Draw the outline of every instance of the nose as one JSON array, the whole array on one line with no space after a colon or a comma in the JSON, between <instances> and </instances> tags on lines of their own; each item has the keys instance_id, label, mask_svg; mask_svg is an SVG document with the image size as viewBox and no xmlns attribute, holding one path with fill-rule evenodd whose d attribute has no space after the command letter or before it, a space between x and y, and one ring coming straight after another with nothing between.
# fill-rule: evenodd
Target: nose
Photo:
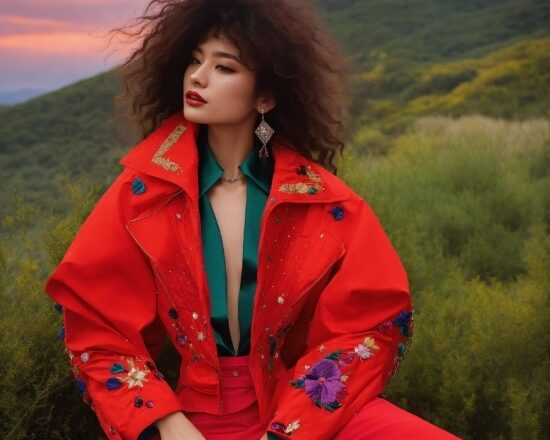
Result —
<instances>
[{"instance_id":1,"label":"nose","mask_svg":"<svg viewBox=\"0 0 550 440\"><path fill-rule=\"evenodd\" d=\"M203 65L199 65L197 69L192 72L189 78L192 85L204 87L206 84L206 76L203 72L203 68L202 70Z\"/></svg>"}]
</instances>

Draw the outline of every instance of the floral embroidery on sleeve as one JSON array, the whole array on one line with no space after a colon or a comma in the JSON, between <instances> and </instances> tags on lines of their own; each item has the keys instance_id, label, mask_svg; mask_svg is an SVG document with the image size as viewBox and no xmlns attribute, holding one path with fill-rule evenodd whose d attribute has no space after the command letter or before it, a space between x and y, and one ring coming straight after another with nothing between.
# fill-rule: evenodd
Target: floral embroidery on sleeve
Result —
<instances>
[{"instance_id":1,"label":"floral embroidery on sleeve","mask_svg":"<svg viewBox=\"0 0 550 440\"><path fill-rule=\"evenodd\" d=\"M297 380L291 381L291 385L296 388L303 388L307 394L317 406L331 412L341 407L342 403L346 396L346 390L345 383L349 377L341 371L341 367L348 366L356 356L362 361L368 359L374 355L373 350L380 350L372 337L367 337L362 343L356 346L352 352L337 351L330 353L324 358L318 361L307 369L307 373L299 377Z\"/></svg>"},{"instance_id":2,"label":"floral embroidery on sleeve","mask_svg":"<svg viewBox=\"0 0 550 440\"><path fill-rule=\"evenodd\" d=\"M331 412L341 407L346 395L346 383L349 375L344 373L341 368L346 368L356 357L362 362L373 357L380 348L373 337L368 336L361 343L354 347L353 351L347 352L340 350L331 353L314 363L311 367L305 366L306 372L297 379L289 382L295 388L304 389L309 398L319 407ZM400 340L391 375L395 374L403 358L406 347L412 335L412 311L403 311L391 321L385 322L379 326L379 332L386 334L393 329L400 329ZM319 351L323 351L325 347L321 344Z\"/></svg>"}]
</instances>

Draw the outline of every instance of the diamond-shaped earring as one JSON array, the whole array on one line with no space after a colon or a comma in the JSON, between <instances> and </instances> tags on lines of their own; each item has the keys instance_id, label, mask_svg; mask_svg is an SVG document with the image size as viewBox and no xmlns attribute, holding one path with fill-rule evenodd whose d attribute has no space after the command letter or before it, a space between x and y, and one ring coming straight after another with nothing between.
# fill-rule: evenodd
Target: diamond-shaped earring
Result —
<instances>
[{"instance_id":1,"label":"diamond-shaped earring","mask_svg":"<svg viewBox=\"0 0 550 440\"><path fill-rule=\"evenodd\" d=\"M273 128L265 121L264 116L264 111L262 107L260 110L262 116L262 120L255 130L255 132L259 139L262 141L263 145L259 152L260 159L268 158L269 154L266 145L270 139L274 132Z\"/></svg>"}]
</instances>

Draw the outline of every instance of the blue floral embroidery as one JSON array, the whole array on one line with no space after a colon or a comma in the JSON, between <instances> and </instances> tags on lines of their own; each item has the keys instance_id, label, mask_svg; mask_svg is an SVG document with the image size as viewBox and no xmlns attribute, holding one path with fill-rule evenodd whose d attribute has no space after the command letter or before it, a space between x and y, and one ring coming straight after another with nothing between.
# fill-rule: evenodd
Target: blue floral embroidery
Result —
<instances>
[{"instance_id":1,"label":"blue floral embroidery","mask_svg":"<svg viewBox=\"0 0 550 440\"><path fill-rule=\"evenodd\" d=\"M121 383L119 379L115 377L112 377L108 379L106 383L106 386L108 390L113 390L118 389L121 385Z\"/></svg>"},{"instance_id":2,"label":"blue floral embroidery","mask_svg":"<svg viewBox=\"0 0 550 440\"><path fill-rule=\"evenodd\" d=\"M123 366L120 364L116 363L112 365L112 366L110 369L111 373L116 374L125 372L125 370Z\"/></svg>"},{"instance_id":3,"label":"blue floral embroidery","mask_svg":"<svg viewBox=\"0 0 550 440\"><path fill-rule=\"evenodd\" d=\"M338 221L342 220L344 217L344 211L343 207L339 206L337 206L333 208L330 211L334 218Z\"/></svg>"},{"instance_id":4,"label":"blue floral embroidery","mask_svg":"<svg viewBox=\"0 0 550 440\"><path fill-rule=\"evenodd\" d=\"M57 312L61 314L63 313L63 306L59 305L61 304L55 303L54 307Z\"/></svg>"},{"instance_id":5,"label":"blue floral embroidery","mask_svg":"<svg viewBox=\"0 0 550 440\"><path fill-rule=\"evenodd\" d=\"M397 317L392 320L392 324L396 327L400 328L402 336L406 336L406 337L410 336L410 328L409 328L412 315L412 311L402 311Z\"/></svg>"},{"instance_id":6,"label":"blue floral embroidery","mask_svg":"<svg viewBox=\"0 0 550 440\"><path fill-rule=\"evenodd\" d=\"M62 325L59 330L58 333L58 335L59 339L63 340L65 337L65 327Z\"/></svg>"},{"instance_id":7,"label":"blue floral embroidery","mask_svg":"<svg viewBox=\"0 0 550 440\"><path fill-rule=\"evenodd\" d=\"M138 177L139 178L134 179L132 183L132 190L133 194L138 195L142 194L146 191L146 187L145 184L142 179Z\"/></svg>"}]
</instances>

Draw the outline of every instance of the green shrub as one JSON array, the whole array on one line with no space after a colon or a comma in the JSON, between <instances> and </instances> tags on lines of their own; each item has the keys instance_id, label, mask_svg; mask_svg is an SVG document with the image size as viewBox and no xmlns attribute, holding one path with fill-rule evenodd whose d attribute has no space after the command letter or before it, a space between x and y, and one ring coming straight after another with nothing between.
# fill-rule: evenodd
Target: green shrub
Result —
<instances>
[{"instance_id":1,"label":"green shrub","mask_svg":"<svg viewBox=\"0 0 550 440\"><path fill-rule=\"evenodd\" d=\"M415 313L415 327L413 343L401 370L388 389L388 398L465 439L539 439L550 428L547 415L550 411L549 356L550 334L548 326L550 281L550 246L548 204L550 188L549 167L540 166L540 161L548 160L550 125L547 121L508 122L473 116L455 120L441 117L422 118L409 132L396 140L389 156L384 160L360 161L349 160L353 165L344 168L344 178L365 197L378 215L408 270Z\"/></svg>"}]
</instances>

